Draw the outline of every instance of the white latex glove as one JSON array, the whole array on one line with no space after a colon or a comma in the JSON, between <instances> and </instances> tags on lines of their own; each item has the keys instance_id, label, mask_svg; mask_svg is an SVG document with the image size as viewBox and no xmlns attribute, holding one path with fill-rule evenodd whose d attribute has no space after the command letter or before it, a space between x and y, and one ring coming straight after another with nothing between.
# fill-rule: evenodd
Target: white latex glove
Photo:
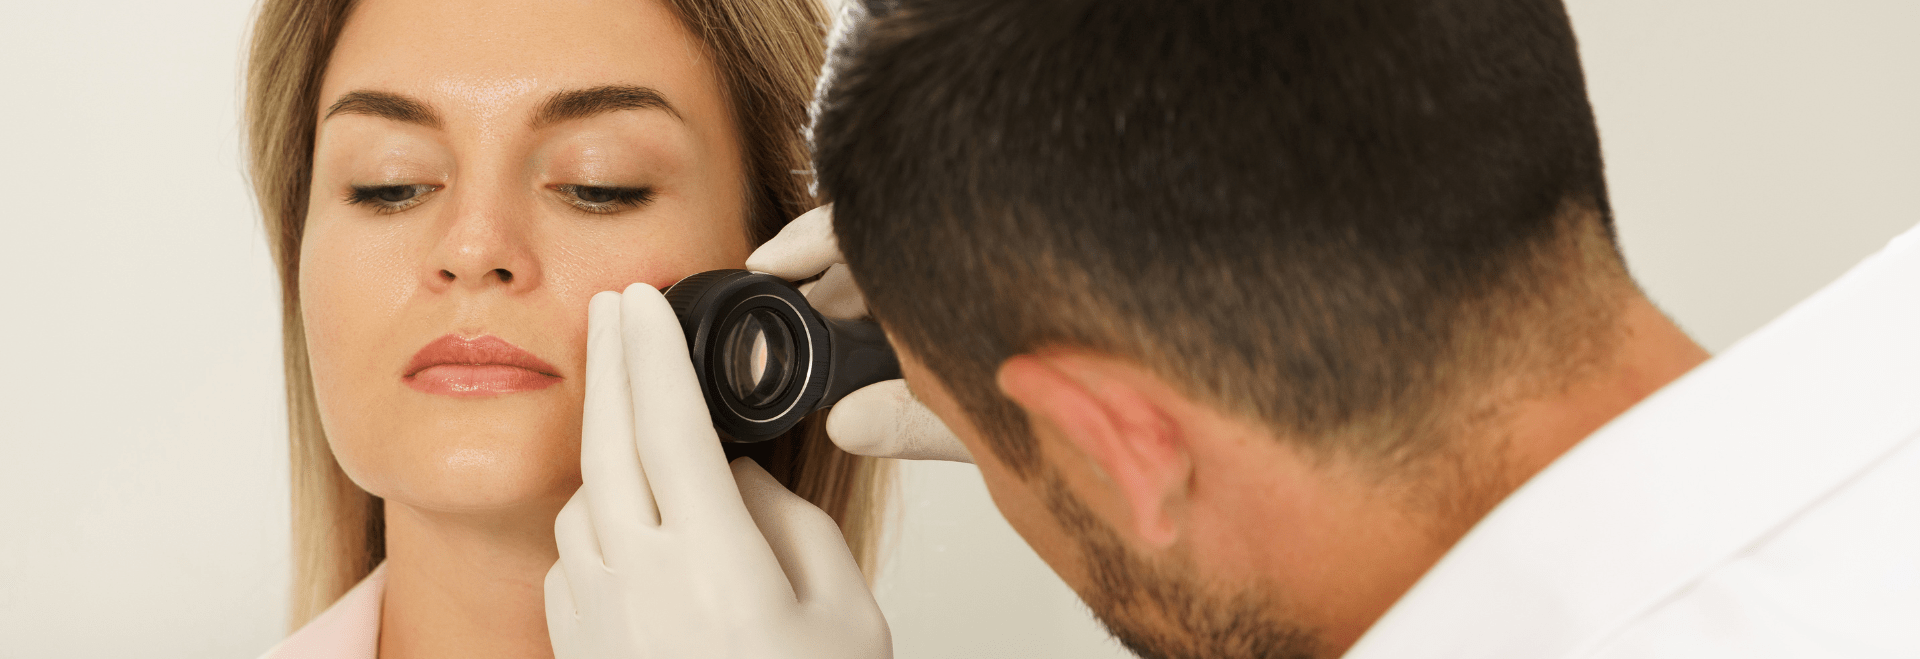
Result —
<instances>
[{"instance_id":1,"label":"white latex glove","mask_svg":"<svg viewBox=\"0 0 1920 659\"><path fill-rule=\"evenodd\" d=\"M890 632L840 531L827 514L785 489L753 461L743 458L729 467L695 378L682 329L667 301L649 285L635 284L623 294L603 292L591 299L581 454L582 484L554 523L560 558L545 580L545 606L551 640L557 659L648 658L677 659L891 659Z\"/></svg>"},{"instance_id":2,"label":"white latex glove","mask_svg":"<svg viewBox=\"0 0 1920 659\"><path fill-rule=\"evenodd\" d=\"M971 455L940 419L912 396L903 380L896 379L864 387L843 398L828 412L827 433L836 445L851 453L875 457L972 462ZM824 315L837 318L858 318L866 315L866 305L845 264L833 232L831 204L811 210L788 224L777 236L760 247L745 261L748 269L795 281L821 274L818 280L799 287L810 303Z\"/></svg>"}]
</instances>

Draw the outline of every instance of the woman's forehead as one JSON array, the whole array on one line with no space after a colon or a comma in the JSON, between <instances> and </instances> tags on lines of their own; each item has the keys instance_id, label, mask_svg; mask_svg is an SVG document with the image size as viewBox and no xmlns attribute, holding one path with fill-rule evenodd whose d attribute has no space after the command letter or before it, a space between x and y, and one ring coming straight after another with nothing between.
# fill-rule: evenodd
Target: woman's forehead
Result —
<instances>
[{"instance_id":1,"label":"woman's forehead","mask_svg":"<svg viewBox=\"0 0 1920 659\"><path fill-rule=\"evenodd\" d=\"M349 110L380 109L381 103L367 103L369 94L414 105L436 124L474 127L491 132L536 128L555 117L586 110L659 109L703 132L699 123L729 116L718 74L702 46L668 7L655 0L366 0L357 4L329 60L318 109L323 118L347 105Z\"/></svg>"}]
</instances>

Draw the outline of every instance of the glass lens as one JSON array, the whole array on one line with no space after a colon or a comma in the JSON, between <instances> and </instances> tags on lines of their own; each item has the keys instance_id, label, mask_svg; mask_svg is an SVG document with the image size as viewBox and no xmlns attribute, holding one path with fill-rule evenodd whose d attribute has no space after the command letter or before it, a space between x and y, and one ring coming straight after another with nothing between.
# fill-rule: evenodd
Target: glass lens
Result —
<instances>
[{"instance_id":1,"label":"glass lens","mask_svg":"<svg viewBox=\"0 0 1920 659\"><path fill-rule=\"evenodd\" d=\"M763 407L771 404L785 392L796 369L793 363L794 341L786 323L780 316L765 308L755 309L740 317L728 332L721 355L722 371L733 394L748 407Z\"/></svg>"}]
</instances>

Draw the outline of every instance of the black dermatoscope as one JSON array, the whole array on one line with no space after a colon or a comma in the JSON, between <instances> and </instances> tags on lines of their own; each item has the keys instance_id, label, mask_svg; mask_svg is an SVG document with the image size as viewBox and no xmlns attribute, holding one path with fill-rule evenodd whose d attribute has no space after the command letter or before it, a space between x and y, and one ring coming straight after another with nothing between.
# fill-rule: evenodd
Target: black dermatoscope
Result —
<instances>
[{"instance_id":1,"label":"black dermatoscope","mask_svg":"<svg viewBox=\"0 0 1920 659\"><path fill-rule=\"evenodd\" d=\"M684 330L701 390L722 440L740 443L762 442L783 434L811 412L828 408L853 391L870 384L901 377L899 363L879 325L870 321L827 318L814 310L795 286L773 275L739 270L714 270L683 278L664 292Z\"/></svg>"}]
</instances>

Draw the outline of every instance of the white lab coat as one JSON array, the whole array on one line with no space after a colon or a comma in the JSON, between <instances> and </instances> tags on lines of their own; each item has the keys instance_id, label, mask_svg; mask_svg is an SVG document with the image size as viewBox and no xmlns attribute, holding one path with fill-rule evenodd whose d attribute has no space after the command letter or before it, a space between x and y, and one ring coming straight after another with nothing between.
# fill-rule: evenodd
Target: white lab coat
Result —
<instances>
[{"instance_id":1,"label":"white lab coat","mask_svg":"<svg viewBox=\"0 0 1920 659\"><path fill-rule=\"evenodd\" d=\"M1348 652L1348 659L1435 657L1552 659L1838 657L1920 657L1920 229L1912 229L1807 301L1609 423L1528 482L1475 527Z\"/></svg>"}]
</instances>

